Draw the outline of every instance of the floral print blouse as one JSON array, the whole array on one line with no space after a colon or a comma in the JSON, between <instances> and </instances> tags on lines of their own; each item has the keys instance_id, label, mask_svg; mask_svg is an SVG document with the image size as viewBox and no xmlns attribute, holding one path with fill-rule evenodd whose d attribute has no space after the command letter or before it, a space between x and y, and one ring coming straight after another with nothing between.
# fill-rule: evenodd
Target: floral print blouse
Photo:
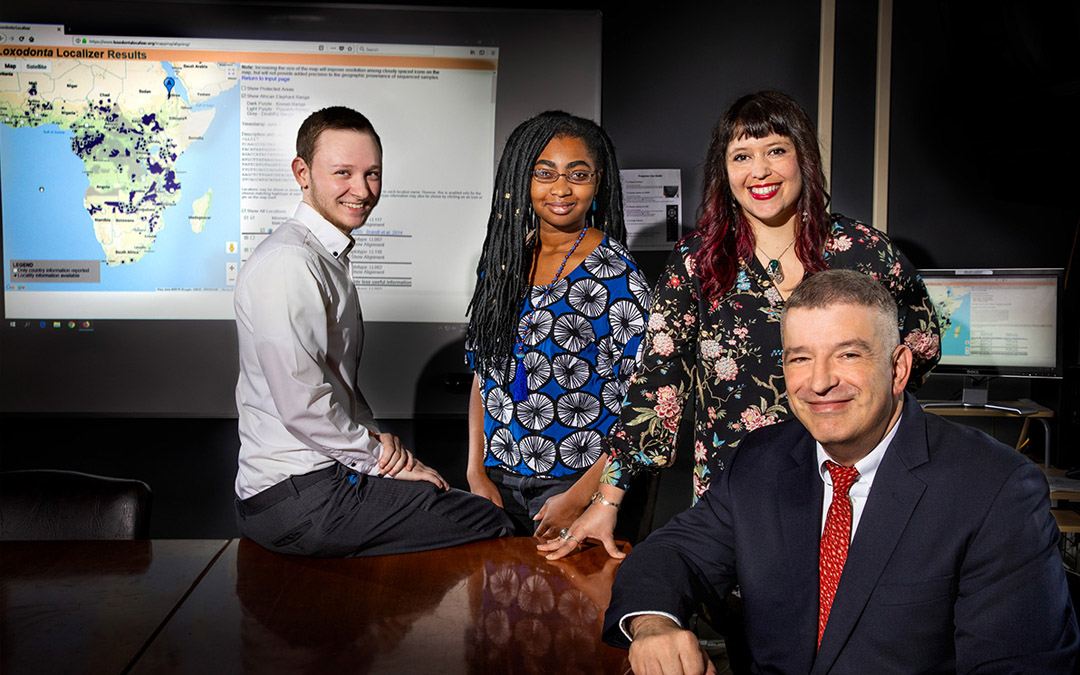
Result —
<instances>
[{"instance_id":1,"label":"floral print blouse","mask_svg":"<svg viewBox=\"0 0 1080 675\"><path fill-rule=\"evenodd\" d=\"M704 493L746 433L791 418L786 398L781 359L780 315L784 302L756 257L741 262L732 288L717 300L705 301L700 279L695 273L694 255L701 249L701 237L695 231L677 244L654 291L640 369L631 382L618 424L609 435L611 456L603 481L624 489L641 469L659 469L673 463L677 430L689 398L693 397L695 470L694 475L694 501ZM828 267L853 269L879 279L897 299L901 336L915 356L911 381L916 387L939 359L939 330L933 307L920 277L884 234L864 224L837 216L826 244L825 260Z\"/></svg>"}]
</instances>

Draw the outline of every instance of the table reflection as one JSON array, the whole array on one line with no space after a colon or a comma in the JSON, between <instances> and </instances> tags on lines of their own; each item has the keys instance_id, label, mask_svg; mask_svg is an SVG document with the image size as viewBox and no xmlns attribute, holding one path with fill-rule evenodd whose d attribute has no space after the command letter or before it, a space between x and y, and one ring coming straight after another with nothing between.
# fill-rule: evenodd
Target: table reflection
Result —
<instances>
[{"instance_id":1,"label":"table reflection","mask_svg":"<svg viewBox=\"0 0 1080 675\"><path fill-rule=\"evenodd\" d=\"M625 653L599 644L599 633L617 563L600 549L585 551L567 561L549 562L536 552L534 539L492 540L451 549L395 556L340 560L315 560L277 555L244 540L236 548L235 596L240 604L240 668L246 672L310 672L341 668L353 672L588 673L625 671Z\"/></svg>"},{"instance_id":2,"label":"table reflection","mask_svg":"<svg viewBox=\"0 0 1080 675\"><path fill-rule=\"evenodd\" d=\"M610 587L618 562L609 558L600 566L594 555L553 564L538 556L534 550L515 548L506 552L506 556L484 562L483 567L469 578L470 591L480 599L473 603L472 627L465 633L468 646L466 657L469 672L514 673L596 673L599 665L596 652L604 611L610 598Z\"/></svg>"}]
</instances>

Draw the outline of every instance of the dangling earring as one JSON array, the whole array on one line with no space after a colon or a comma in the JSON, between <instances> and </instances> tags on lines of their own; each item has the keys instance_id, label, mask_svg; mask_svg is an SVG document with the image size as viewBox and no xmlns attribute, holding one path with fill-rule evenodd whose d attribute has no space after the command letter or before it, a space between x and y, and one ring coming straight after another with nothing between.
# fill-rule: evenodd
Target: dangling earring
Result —
<instances>
[{"instance_id":1,"label":"dangling earring","mask_svg":"<svg viewBox=\"0 0 1080 675\"><path fill-rule=\"evenodd\" d=\"M524 241L526 246L527 247L535 245L538 240L538 217L535 211L530 206L529 208L530 214L529 221L527 225L530 229L526 232Z\"/></svg>"},{"instance_id":2,"label":"dangling earring","mask_svg":"<svg viewBox=\"0 0 1080 675\"><path fill-rule=\"evenodd\" d=\"M730 197L730 205L732 217L732 223L734 224L740 222L741 208L739 204L735 198L733 194L729 193Z\"/></svg>"},{"instance_id":3,"label":"dangling earring","mask_svg":"<svg viewBox=\"0 0 1080 675\"><path fill-rule=\"evenodd\" d=\"M808 224L810 221L810 216L808 212L808 211L803 210L801 218L804 225Z\"/></svg>"}]
</instances>

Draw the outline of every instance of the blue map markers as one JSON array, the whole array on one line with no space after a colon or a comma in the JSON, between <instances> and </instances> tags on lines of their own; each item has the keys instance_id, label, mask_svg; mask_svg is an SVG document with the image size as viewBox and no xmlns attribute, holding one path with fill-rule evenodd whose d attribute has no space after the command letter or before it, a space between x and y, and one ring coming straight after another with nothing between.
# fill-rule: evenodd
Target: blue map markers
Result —
<instances>
[{"instance_id":1,"label":"blue map markers","mask_svg":"<svg viewBox=\"0 0 1080 675\"><path fill-rule=\"evenodd\" d=\"M167 77L164 81L164 86L166 87L168 96L171 98L171 92L174 86L175 82L174 77Z\"/></svg>"}]
</instances>

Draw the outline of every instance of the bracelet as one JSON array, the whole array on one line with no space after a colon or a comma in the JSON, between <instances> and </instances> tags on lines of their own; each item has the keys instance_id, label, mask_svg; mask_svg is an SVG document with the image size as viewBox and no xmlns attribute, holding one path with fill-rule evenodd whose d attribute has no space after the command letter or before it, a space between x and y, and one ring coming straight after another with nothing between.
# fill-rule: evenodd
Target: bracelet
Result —
<instances>
[{"instance_id":1,"label":"bracelet","mask_svg":"<svg viewBox=\"0 0 1080 675\"><path fill-rule=\"evenodd\" d=\"M591 497L590 502L595 505L597 503L614 507L614 508L619 509L620 507L620 503L611 502L605 499L600 491L598 491Z\"/></svg>"}]
</instances>

